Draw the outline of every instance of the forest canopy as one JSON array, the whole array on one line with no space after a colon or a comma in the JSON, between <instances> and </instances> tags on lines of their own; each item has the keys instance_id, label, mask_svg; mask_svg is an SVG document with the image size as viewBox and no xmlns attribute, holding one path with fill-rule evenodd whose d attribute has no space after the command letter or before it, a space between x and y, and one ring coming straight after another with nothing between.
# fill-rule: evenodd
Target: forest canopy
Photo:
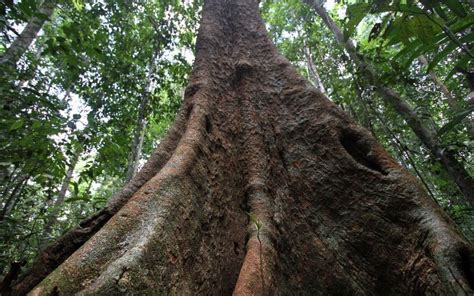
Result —
<instances>
[{"instance_id":1,"label":"forest canopy","mask_svg":"<svg viewBox=\"0 0 474 296\"><path fill-rule=\"evenodd\" d=\"M182 101L194 59L196 38L202 7L202 1L159 0L14 0L0 3L0 273L4 284L28 268L47 245L105 206L109 198L132 179L155 149L175 118ZM399 164L411 172L429 195L451 218L471 241L474 237L474 191L472 177L474 170L474 2L455 0L428 1L418 0L377 0L371 1L261 0L259 8L271 38L281 52L311 84L372 134Z\"/></svg>"}]
</instances>

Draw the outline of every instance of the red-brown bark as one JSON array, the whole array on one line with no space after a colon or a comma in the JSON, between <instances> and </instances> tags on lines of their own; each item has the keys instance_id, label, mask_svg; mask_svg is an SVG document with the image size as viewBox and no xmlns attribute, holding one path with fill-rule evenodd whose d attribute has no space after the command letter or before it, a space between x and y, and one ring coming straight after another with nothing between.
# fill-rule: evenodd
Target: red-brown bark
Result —
<instances>
[{"instance_id":1,"label":"red-brown bark","mask_svg":"<svg viewBox=\"0 0 474 296\"><path fill-rule=\"evenodd\" d=\"M266 34L255 0L222 1L206 0L196 47L196 61L178 121L152 159L108 209L109 221L81 247L32 290L30 295L112 295L116 294L187 295L354 295L416 295L420 294L467 295L473 293L473 248L462 236L446 215L428 197L416 180L396 163L370 135L301 77L285 58L280 55ZM14 287L17 293L26 292L41 276Z\"/></svg>"}]
</instances>

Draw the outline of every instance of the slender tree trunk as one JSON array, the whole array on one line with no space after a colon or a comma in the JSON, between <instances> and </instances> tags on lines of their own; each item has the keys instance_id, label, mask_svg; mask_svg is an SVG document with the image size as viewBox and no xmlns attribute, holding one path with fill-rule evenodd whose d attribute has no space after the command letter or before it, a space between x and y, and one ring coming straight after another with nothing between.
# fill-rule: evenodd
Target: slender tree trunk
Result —
<instances>
[{"instance_id":1,"label":"slender tree trunk","mask_svg":"<svg viewBox=\"0 0 474 296\"><path fill-rule=\"evenodd\" d=\"M446 98L449 106L454 112L462 111L462 108L457 100L453 97L451 93L446 86L436 74L433 70L429 70L429 74L434 83L439 88ZM471 119L465 118L463 121L467 129L469 135L471 139L474 139L474 124ZM429 64L425 56L421 55L418 59L424 66L428 67Z\"/></svg>"},{"instance_id":2,"label":"slender tree trunk","mask_svg":"<svg viewBox=\"0 0 474 296\"><path fill-rule=\"evenodd\" d=\"M30 176L26 175L22 175L16 180L16 184L6 200L5 201L3 208L0 214L0 221L3 221L7 216L8 218L15 207L17 203L23 188L27 181L29 180Z\"/></svg>"},{"instance_id":3,"label":"slender tree trunk","mask_svg":"<svg viewBox=\"0 0 474 296\"><path fill-rule=\"evenodd\" d=\"M315 65L313 61L311 49L305 44L304 49L304 53L306 61L307 69L309 75L309 79L318 90L325 94L326 92L323 84L321 80Z\"/></svg>"},{"instance_id":4,"label":"slender tree trunk","mask_svg":"<svg viewBox=\"0 0 474 296\"><path fill-rule=\"evenodd\" d=\"M18 179L23 175L19 173L20 171L21 173L21 169L17 168L14 168L11 173L10 173L7 181L2 184L4 188L3 187L2 195L2 199L5 200L10 192L17 182ZM18 173L17 170L19 171Z\"/></svg>"},{"instance_id":5,"label":"slender tree trunk","mask_svg":"<svg viewBox=\"0 0 474 296\"><path fill-rule=\"evenodd\" d=\"M383 85L380 81L372 65L366 62L361 54L357 51L351 39L345 40L343 33L328 14L320 0L304 0L307 4L311 6L322 19L325 24L333 33L338 43L344 46L353 61L367 80L367 82L375 86L375 90L390 104L394 107L398 114L402 117L424 145L431 153L436 158L437 158L448 174L457 185L468 202L474 204L474 180L465 169L462 164L458 162L451 152L441 146L436 139L436 134L434 130L426 126L417 115L411 106L394 90Z\"/></svg>"},{"instance_id":6,"label":"slender tree trunk","mask_svg":"<svg viewBox=\"0 0 474 296\"><path fill-rule=\"evenodd\" d=\"M63 206L70 184L75 169L83 149L81 148L77 148L72 157L68 168L62 182L60 190L56 199L52 206L52 210L47 219L44 228L40 243L40 249L43 250L48 242L49 242L53 227L57 221L58 216L62 206Z\"/></svg>"},{"instance_id":7,"label":"slender tree trunk","mask_svg":"<svg viewBox=\"0 0 474 296\"><path fill-rule=\"evenodd\" d=\"M460 234L454 224L426 194L413 176L400 167L366 131L358 126L343 112L301 77L270 41L258 13L258 0L205 0L196 47L196 61L177 121L151 159L102 212L81 224L89 236L96 232L82 247L83 238L78 231L68 235L70 242L60 239L55 253L48 249L30 274L14 287L13 293L22 294L33 288L31 295L257 295L417 295L425 294L467 295L473 292L472 272L474 248ZM36 285L50 269L54 269L42 282Z\"/></svg>"},{"instance_id":8,"label":"slender tree trunk","mask_svg":"<svg viewBox=\"0 0 474 296\"><path fill-rule=\"evenodd\" d=\"M467 104L468 107L473 108L474 106L474 72L462 71L461 72L465 77L468 87L470 91L467 96L466 100ZM474 124L472 124L470 133L473 134L474 134ZM471 124L473 122L472 118L471 120Z\"/></svg>"},{"instance_id":9,"label":"slender tree trunk","mask_svg":"<svg viewBox=\"0 0 474 296\"><path fill-rule=\"evenodd\" d=\"M16 64L36 38L46 20L52 16L54 9L56 5L56 0L44 0L37 11L42 15L41 17L35 16L32 17L18 37L14 41L6 51L0 58L0 64L7 64L12 66Z\"/></svg>"},{"instance_id":10,"label":"slender tree trunk","mask_svg":"<svg viewBox=\"0 0 474 296\"><path fill-rule=\"evenodd\" d=\"M125 183L128 183L133 177L137 171L142 149L147 122L146 114L146 110L149 100L148 95L144 95L141 99L139 108L138 112L138 116L136 126L134 132L132 143L132 149L129 155L128 164L125 179Z\"/></svg>"},{"instance_id":11,"label":"slender tree trunk","mask_svg":"<svg viewBox=\"0 0 474 296\"><path fill-rule=\"evenodd\" d=\"M156 62L158 58L159 54L158 48L160 48L158 43L148 66L149 71L147 77L146 84L143 96L141 98L138 113L137 121L132 142L132 149L130 155L129 154L128 166L125 179L127 184L133 177L137 171L143 145L144 137L146 129L147 123L147 112L149 101L151 95L152 89L152 79L156 69ZM158 31L157 34L161 34Z\"/></svg>"}]
</instances>

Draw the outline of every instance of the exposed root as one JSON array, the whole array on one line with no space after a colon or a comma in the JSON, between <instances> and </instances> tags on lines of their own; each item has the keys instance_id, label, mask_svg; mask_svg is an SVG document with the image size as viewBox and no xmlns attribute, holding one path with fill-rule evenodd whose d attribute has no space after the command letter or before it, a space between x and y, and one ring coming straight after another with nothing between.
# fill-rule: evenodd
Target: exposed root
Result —
<instances>
[{"instance_id":1,"label":"exposed root","mask_svg":"<svg viewBox=\"0 0 474 296\"><path fill-rule=\"evenodd\" d=\"M273 295L272 289L273 285L272 270L272 266L275 259L272 254L274 254L274 250L269 243L267 239L265 239L259 235L255 234L248 242L246 255L242 265L236 285L234 290L233 295Z\"/></svg>"},{"instance_id":2,"label":"exposed root","mask_svg":"<svg viewBox=\"0 0 474 296\"><path fill-rule=\"evenodd\" d=\"M12 289L12 295L24 295L42 280L88 240L112 217L116 214L126 202L149 180L155 175L168 160L175 149L180 139L184 129L183 128L186 122L182 115L179 115L173 125L170 129L166 138L152 156L141 171L119 192L115 196L111 198L107 206L92 216L80 222L78 227L68 232L43 250L38 259L34 262L32 266L15 285Z\"/></svg>"}]
</instances>

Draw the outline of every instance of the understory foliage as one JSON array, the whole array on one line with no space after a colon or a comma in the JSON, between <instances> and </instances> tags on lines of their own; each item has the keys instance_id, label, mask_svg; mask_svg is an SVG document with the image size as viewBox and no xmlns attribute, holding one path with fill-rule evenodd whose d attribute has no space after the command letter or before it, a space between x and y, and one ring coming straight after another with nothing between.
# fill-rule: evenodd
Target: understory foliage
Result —
<instances>
[{"instance_id":1,"label":"understory foliage","mask_svg":"<svg viewBox=\"0 0 474 296\"><path fill-rule=\"evenodd\" d=\"M7 274L11 266L18 263L26 268L45 245L102 207L110 196L126 182L126 174L132 163L130 155L138 152L139 166L159 143L160 138L174 119L193 60L193 49L201 6L200 1L158 0L120 1L66 0L55 2L54 13L44 23L33 43L15 65L1 63L0 74L0 273ZM325 6L336 23L344 30L345 38L352 38L360 54L374 66L384 85L391 87L407 98L419 117L428 125L435 127L437 139L445 149L451 151L472 176L473 170L474 133L470 133L473 117L474 103L473 8L462 1L386 1L326 1ZM371 132L400 163L416 175L429 193L462 229L468 238L474 235L473 208L452 181L434 156L427 151L397 112L378 96L314 11L300 0L261 0L261 10L272 38L284 55L312 82L311 67L317 72L327 96ZM47 18L38 11L42 1L37 0L3 1L0 8L0 54L4 54L32 18Z\"/></svg>"}]
</instances>

